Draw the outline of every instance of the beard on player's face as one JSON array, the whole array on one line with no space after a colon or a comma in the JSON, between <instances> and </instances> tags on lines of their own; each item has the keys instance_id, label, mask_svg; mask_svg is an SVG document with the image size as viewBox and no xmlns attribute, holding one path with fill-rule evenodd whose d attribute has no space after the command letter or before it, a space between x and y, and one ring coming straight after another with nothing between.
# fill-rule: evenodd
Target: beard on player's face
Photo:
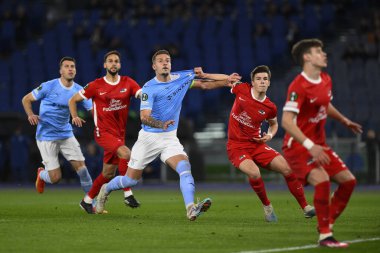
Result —
<instances>
[{"instance_id":1,"label":"beard on player's face","mask_svg":"<svg viewBox=\"0 0 380 253\"><path fill-rule=\"evenodd\" d=\"M110 75L115 76L118 74L119 70L119 69L116 68L116 70L107 69L107 71Z\"/></svg>"}]
</instances>

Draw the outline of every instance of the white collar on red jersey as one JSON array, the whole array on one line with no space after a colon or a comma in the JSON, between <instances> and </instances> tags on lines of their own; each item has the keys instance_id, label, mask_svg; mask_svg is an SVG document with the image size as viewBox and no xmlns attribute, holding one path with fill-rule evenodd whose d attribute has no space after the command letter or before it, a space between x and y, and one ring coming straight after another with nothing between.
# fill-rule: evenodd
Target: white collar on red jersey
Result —
<instances>
[{"instance_id":1,"label":"white collar on red jersey","mask_svg":"<svg viewBox=\"0 0 380 253\"><path fill-rule=\"evenodd\" d=\"M120 79L120 75L118 75L118 77L116 81L115 82L111 82L107 80L105 76L103 78L105 82L111 85L117 85L119 83Z\"/></svg>"},{"instance_id":2,"label":"white collar on red jersey","mask_svg":"<svg viewBox=\"0 0 380 253\"><path fill-rule=\"evenodd\" d=\"M312 79L309 77L307 75L303 70L301 73L301 74L306 80L313 84L320 84L322 80L321 76L318 77L318 79Z\"/></svg>"},{"instance_id":3,"label":"white collar on red jersey","mask_svg":"<svg viewBox=\"0 0 380 253\"><path fill-rule=\"evenodd\" d=\"M260 102L264 102L264 100L266 99L266 95L262 100L260 100L256 98L255 97L253 91L253 87L251 87L251 95L253 99Z\"/></svg>"}]
</instances>

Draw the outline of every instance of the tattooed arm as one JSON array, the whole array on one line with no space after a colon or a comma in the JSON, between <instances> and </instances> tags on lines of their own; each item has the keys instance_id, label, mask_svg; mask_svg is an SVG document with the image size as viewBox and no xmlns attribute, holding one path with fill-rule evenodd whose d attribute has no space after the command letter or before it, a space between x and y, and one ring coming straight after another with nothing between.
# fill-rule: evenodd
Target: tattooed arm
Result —
<instances>
[{"instance_id":1,"label":"tattooed arm","mask_svg":"<svg viewBox=\"0 0 380 253\"><path fill-rule=\"evenodd\" d=\"M165 122L158 120L154 119L151 115L151 110L145 109L146 110L141 110L140 113L141 122L145 125L155 128L157 128L165 130L171 125L174 124L175 121L173 120L169 120Z\"/></svg>"}]
</instances>

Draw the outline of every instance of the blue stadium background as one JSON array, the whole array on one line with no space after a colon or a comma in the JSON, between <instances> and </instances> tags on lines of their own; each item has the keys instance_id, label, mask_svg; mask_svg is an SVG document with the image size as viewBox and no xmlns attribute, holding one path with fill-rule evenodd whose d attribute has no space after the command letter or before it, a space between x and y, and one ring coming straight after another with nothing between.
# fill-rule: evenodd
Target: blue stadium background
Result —
<instances>
[{"instance_id":1,"label":"blue stadium background","mask_svg":"<svg viewBox=\"0 0 380 253\"><path fill-rule=\"evenodd\" d=\"M154 75L151 69L151 56L155 50L163 48L171 52L173 60L173 70L188 69L201 65L205 72L226 73L238 72L248 81L250 72L256 65L263 64L269 65L273 72L272 84L268 96L282 109L288 84L301 69L294 66L290 54L291 45L298 39L316 37L324 40L329 58L329 66L327 70L332 75L334 86L334 104L348 117L363 124L365 133L369 130L380 131L380 85L380 2L373 0L236 0L188 0L184 1L166 0L138 0L126 1L94 0L78 1L72 0L38 1L6 0L0 2L0 105L0 181L15 180L9 168L23 160L27 160L28 171L25 179L30 181L34 172L33 166L37 165L40 159L33 140L34 128L28 126L21 102L22 97L42 82L58 77L58 62L62 56L71 56L77 59L77 82L83 85L92 80L103 75L103 56L108 50L117 49L122 53L122 74L132 76L141 86ZM209 122L226 122L232 99L228 91L220 89L206 92L196 90L189 92L183 106L182 117L192 126L189 131L200 130ZM328 120L327 129L328 137L353 137L350 132L338 124ZM87 129L76 129L77 137L85 143L92 140L91 124ZM131 113L131 128L128 132L132 139L138 134L138 114ZM132 110L138 112L138 103L134 103ZM284 134L280 129L278 138Z\"/></svg>"}]
</instances>

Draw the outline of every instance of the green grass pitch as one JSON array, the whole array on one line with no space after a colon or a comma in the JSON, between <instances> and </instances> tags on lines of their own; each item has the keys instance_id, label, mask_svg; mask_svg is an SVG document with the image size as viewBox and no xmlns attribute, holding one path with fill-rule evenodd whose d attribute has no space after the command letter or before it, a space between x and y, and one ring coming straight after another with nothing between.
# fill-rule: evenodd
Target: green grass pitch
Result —
<instances>
[{"instance_id":1,"label":"green grass pitch","mask_svg":"<svg viewBox=\"0 0 380 253\"><path fill-rule=\"evenodd\" d=\"M214 200L209 211L193 222L188 221L185 215L184 205L179 189L167 190L145 189L143 185L135 190L135 195L142 204L140 208L132 210L123 204L122 192L113 192L106 207L110 214L103 215L88 215L79 208L78 204L83 194L79 190L59 187L48 187L44 194L37 194L34 189L0 189L0 252L119 252L188 253L192 252L225 253L265 250L317 244L316 219L305 219L296 202L287 191L267 190L279 220L277 224L269 224L264 221L262 208L256 195L251 190L211 190L203 188L197 190L197 196L203 198L209 196ZM380 237L380 190L366 191L360 189L355 191L350 203L334 227L336 239L346 241ZM300 250L294 252L379 252L380 240L352 243L348 249L334 249L316 248ZM312 191L307 191L307 200L312 201Z\"/></svg>"}]
</instances>

